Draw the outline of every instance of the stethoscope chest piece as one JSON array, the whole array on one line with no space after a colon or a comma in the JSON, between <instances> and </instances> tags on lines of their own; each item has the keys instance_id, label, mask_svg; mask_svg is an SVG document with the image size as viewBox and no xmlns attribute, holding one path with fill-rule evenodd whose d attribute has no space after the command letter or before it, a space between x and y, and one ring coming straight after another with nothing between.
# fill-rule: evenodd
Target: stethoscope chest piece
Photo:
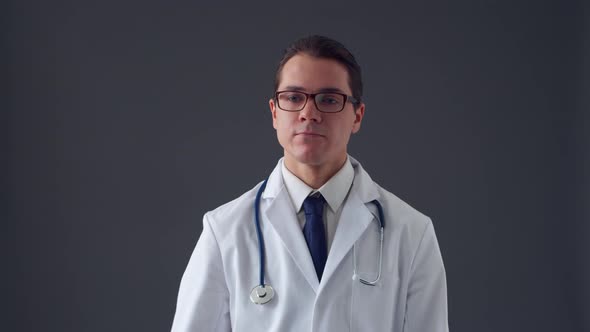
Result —
<instances>
[{"instance_id":1,"label":"stethoscope chest piece","mask_svg":"<svg viewBox=\"0 0 590 332\"><path fill-rule=\"evenodd\" d=\"M257 285L257 286L253 288L250 294L250 298L253 303L258 304L265 304L270 301L274 297L275 293L273 289L270 285Z\"/></svg>"}]
</instances>

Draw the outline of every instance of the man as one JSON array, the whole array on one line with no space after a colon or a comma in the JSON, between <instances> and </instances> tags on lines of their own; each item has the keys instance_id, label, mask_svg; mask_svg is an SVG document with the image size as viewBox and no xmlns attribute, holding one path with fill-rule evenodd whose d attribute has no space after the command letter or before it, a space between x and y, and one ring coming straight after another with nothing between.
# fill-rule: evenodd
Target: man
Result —
<instances>
[{"instance_id":1,"label":"man","mask_svg":"<svg viewBox=\"0 0 590 332\"><path fill-rule=\"evenodd\" d=\"M358 161L347 155L347 145L351 134L359 131L365 111L360 68L352 54L339 42L319 35L297 40L287 49L277 69L274 96L269 101L273 124L285 154L267 180L233 201L205 214L202 233L181 282L172 331L388 331L427 332L448 331L445 271L431 220L373 182Z\"/></svg>"}]
</instances>

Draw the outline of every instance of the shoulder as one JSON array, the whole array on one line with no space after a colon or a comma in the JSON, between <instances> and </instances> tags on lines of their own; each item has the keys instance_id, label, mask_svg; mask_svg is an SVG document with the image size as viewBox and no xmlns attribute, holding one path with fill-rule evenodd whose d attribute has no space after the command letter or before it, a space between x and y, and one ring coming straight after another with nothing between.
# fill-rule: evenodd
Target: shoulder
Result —
<instances>
[{"instance_id":1,"label":"shoulder","mask_svg":"<svg viewBox=\"0 0 590 332\"><path fill-rule=\"evenodd\" d=\"M257 191L261 184L261 182L254 187L244 193L238 197L212 210L207 212L207 215L212 218L219 219L225 219L228 217L234 216L237 213L242 215L244 208L248 207L252 207Z\"/></svg>"},{"instance_id":2,"label":"shoulder","mask_svg":"<svg viewBox=\"0 0 590 332\"><path fill-rule=\"evenodd\" d=\"M431 223L431 219L403 200L374 181L358 161L351 157L349 157L355 170L355 181L358 184L353 186L356 190L359 196L364 202L369 202L376 198L383 208L386 223L385 227L389 231L408 230L412 233L422 233Z\"/></svg>"},{"instance_id":3,"label":"shoulder","mask_svg":"<svg viewBox=\"0 0 590 332\"><path fill-rule=\"evenodd\" d=\"M391 239L391 243L395 243L395 249L400 260L399 264L408 268L408 272L414 261L421 247L423 251L433 252L438 246L432 221L430 217L424 214L397 196L375 183L374 183L379 193L379 201L383 208L385 224L384 231L387 239Z\"/></svg>"},{"instance_id":4,"label":"shoulder","mask_svg":"<svg viewBox=\"0 0 590 332\"><path fill-rule=\"evenodd\" d=\"M204 217L204 222L209 224L220 241L227 234L233 233L234 229L248 225L254 220L254 206L256 194L262 183L261 181L256 186L234 199L206 213Z\"/></svg>"},{"instance_id":5,"label":"shoulder","mask_svg":"<svg viewBox=\"0 0 590 332\"><path fill-rule=\"evenodd\" d=\"M430 217L424 214L394 194L385 189L376 183L375 184L380 195L380 203L385 206L387 206L387 215L394 220L392 221L399 225L412 224L416 224L415 226L423 227L431 221Z\"/></svg>"},{"instance_id":6,"label":"shoulder","mask_svg":"<svg viewBox=\"0 0 590 332\"><path fill-rule=\"evenodd\" d=\"M392 236L399 239L402 243L406 245L410 248L416 249L428 231L433 231L433 226L431 218L418 210L394 194L373 182L379 194L379 201L383 208L385 219L385 231Z\"/></svg>"}]
</instances>

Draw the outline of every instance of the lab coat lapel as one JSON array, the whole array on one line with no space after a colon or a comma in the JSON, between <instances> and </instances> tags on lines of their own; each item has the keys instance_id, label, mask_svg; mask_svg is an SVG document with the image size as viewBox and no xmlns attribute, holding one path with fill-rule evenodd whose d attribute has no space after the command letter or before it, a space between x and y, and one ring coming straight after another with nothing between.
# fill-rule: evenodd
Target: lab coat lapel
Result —
<instances>
[{"instance_id":1,"label":"lab coat lapel","mask_svg":"<svg viewBox=\"0 0 590 332\"><path fill-rule=\"evenodd\" d=\"M376 186L370 177L356 160L349 156L355 172L355 176L353 184L342 210L341 217L339 221L323 274L321 285L324 285L334 273L338 266L351 249L354 244L364 232L374 217L366 205L373 200L378 199L379 195Z\"/></svg>"},{"instance_id":2,"label":"lab coat lapel","mask_svg":"<svg viewBox=\"0 0 590 332\"><path fill-rule=\"evenodd\" d=\"M363 234L365 230L372 220L373 216L356 194L351 193L343 208L342 212L328 257L322 278L322 284L330 278L340 263L359 237Z\"/></svg>"},{"instance_id":3,"label":"lab coat lapel","mask_svg":"<svg viewBox=\"0 0 590 332\"><path fill-rule=\"evenodd\" d=\"M297 266L301 271L316 294L319 283L311 257L291 201L288 193L283 184L282 176L279 163L269 178L263 198L270 200L269 206L265 211L265 216L274 229Z\"/></svg>"}]
</instances>

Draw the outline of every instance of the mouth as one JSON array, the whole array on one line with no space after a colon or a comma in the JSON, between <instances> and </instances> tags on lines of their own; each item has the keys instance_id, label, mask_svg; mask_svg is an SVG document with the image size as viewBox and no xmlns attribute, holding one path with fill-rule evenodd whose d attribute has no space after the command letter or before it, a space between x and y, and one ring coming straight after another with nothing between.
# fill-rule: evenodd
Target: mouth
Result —
<instances>
[{"instance_id":1,"label":"mouth","mask_svg":"<svg viewBox=\"0 0 590 332\"><path fill-rule=\"evenodd\" d=\"M297 136L302 136L319 137L324 137L324 135L322 135L316 132L308 131L302 131L304 132L299 132L294 135Z\"/></svg>"}]
</instances>

